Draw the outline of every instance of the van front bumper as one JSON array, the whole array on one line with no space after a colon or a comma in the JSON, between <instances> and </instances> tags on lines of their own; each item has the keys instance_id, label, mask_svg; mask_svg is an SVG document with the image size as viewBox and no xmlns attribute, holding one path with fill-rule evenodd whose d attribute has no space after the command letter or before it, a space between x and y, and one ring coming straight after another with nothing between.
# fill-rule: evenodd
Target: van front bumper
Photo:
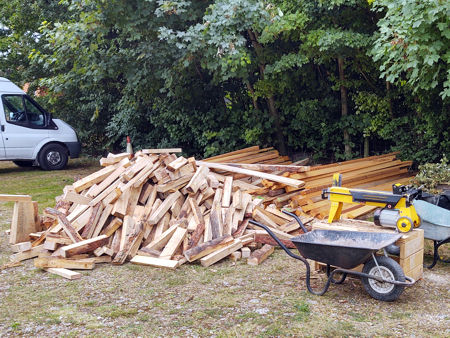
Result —
<instances>
[{"instance_id":1,"label":"van front bumper","mask_svg":"<svg viewBox=\"0 0 450 338\"><path fill-rule=\"evenodd\" d=\"M81 151L81 143L79 142L65 142L65 144L69 151L69 154L70 158L78 158Z\"/></svg>"}]
</instances>

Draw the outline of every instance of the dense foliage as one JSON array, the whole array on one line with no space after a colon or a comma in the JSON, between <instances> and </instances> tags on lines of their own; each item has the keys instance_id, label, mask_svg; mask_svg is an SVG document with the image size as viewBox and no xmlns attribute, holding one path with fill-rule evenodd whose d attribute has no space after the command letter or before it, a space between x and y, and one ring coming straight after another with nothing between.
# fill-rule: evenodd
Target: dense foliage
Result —
<instances>
[{"instance_id":1,"label":"dense foliage","mask_svg":"<svg viewBox=\"0 0 450 338\"><path fill-rule=\"evenodd\" d=\"M92 0L30 1L0 0L0 75L22 84L31 80L33 88L45 88L46 95L39 98L57 116L66 120L77 128L87 151L94 153L102 150L123 147L125 136L130 134L136 147L181 146L189 154L206 156L250 145L275 146L284 154L311 154L316 160L335 160L396 150L404 157L420 162L435 161L450 152L449 126L450 116L450 3L442 0L304 0L300 1L214 0L148 0L144 1Z\"/></svg>"},{"instance_id":2,"label":"dense foliage","mask_svg":"<svg viewBox=\"0 0 450 338\"><path fill-rule=\"evenodd\" d=\"M447 190L450 185L450 165L447 158L444 156L439 163L426 163L419 166L419 173L415 177L412 183L417 187L421 188L425 191L435 194L441 193L443 189L439 189L439 186L445 186Z\"/></svg>"}]
</instances>

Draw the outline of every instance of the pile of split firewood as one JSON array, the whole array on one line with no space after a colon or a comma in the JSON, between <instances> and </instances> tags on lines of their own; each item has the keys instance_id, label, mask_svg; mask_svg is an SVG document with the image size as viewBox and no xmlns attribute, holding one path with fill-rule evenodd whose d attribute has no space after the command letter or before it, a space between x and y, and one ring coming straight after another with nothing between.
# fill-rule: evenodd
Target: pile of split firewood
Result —
<instances>
[{"instance_id":1,"label":"pile of split firewood","mask_svg":"<svg viewBox=\"0 0 450 338\"><path fill-rule=\"evenodd\" d=\"M278 237L291 246L290 238L302 232L297 222L281 212L266 198L259 198L258 194L268 189L294 192L303 188L305 182L289 177L289 172L307 171L310 167L288 165L284 172L282 166L225 164L175 156L181 149L145 149L137 152L133 157L127 153L113 155L100 159L102 169L65 187L54 208L45 209L41 224L41 231L30 234L29 241L14 244L13 248L17 253L12 256L13 263L33 257L35 266L70 279L80 278L80 274L71 270L80 269L92 269L98 263L122 264L128 260L132 263L174 269L187 262L200 262L205 268L228 256L235 260L246 258L249 264L259 264L273 252L275 243L264 231L249 224L248 220L252 218L271 227ZM276 174L267 173L272 166L277 168ZM304 224L313 219L303 217Z\"/></svg>"}]
</instances>

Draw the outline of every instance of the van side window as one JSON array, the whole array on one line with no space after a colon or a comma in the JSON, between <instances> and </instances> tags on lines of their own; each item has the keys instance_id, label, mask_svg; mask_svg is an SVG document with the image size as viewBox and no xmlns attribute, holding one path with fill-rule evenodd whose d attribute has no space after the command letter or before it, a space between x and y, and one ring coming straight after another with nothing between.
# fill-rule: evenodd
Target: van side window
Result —
<instances>
[{"instance_id":1,"label":"van side window","mask_svg":"<svg viewBox=\"0 0 450 338\"><path fill-rule=\"evenodd\" d=\"M6 121L10 122L27 124L25 123L27 122L25 109L21 95L3 95L2 98Z\"/></svg>"},{"instance_id":2,"label":"van side window","mask_svg":"<svg viewBox=\"0 0 450 338\"><path fill-rule=\"evenodd\" d=\"M2 98L3 106L5 114L6 121L16 124L32 126L39 127L44 127L45 123L45 116L43 112L31 101L25 96L21 95L3 95Z\"/></svg>"}]
</instances>

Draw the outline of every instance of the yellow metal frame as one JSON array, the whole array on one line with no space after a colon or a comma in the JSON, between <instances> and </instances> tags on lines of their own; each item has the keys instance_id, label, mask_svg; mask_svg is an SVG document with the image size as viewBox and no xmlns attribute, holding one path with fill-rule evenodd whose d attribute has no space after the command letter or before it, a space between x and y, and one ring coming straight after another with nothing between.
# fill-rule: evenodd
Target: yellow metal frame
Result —
<instances>
[{"instance_id":1,"label":"yellow metal frame","mask_svg":"<svg viewBox=\"0 0 450 338\"><path fill-rule=\"evenodd\" d=\"M383 192L378 191L358 189L350 189L336 185L341 185L341 174L333 174L333 186L328 189L328 198L331 202L331 206L328 219L328 223L331 223L340 219L344 203L355 204L363 203L367 205L383 208L387 206L387 202L361 201L354 201L353 199L352 192L361 192L367 194L373 193L373 198ZM407 201L404 195L391 210L397 210L399 213L399 221L396 227L402 232L407 232L412 230L413 226L400 226L399 222L401 218L406 217L410 219L415 227L420 226L420 219L413 205L407 205Z\"/></svg>"}]
</instances>

